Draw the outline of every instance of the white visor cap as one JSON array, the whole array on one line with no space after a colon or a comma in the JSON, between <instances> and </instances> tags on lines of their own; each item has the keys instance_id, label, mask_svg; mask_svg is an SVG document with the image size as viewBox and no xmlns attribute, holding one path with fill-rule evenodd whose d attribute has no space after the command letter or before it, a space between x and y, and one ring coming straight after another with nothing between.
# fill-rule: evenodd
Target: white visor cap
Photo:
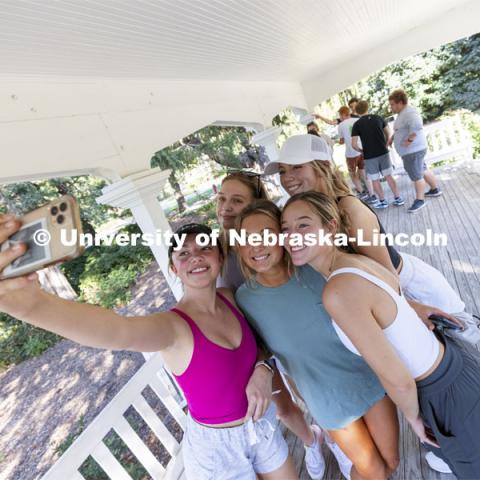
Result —
<instances>
[{"instance_id":1,"label":"white visor cap","mask_svg":"<svg viewBox=\"0 0 480 480\"><path fill-rule=\"evenodd\" d=\"M265 168L264 175L271 175L279 172L279 164L283 163L291 165L300 165L315 160L331 161L331 151L326 141L321 137L309 134L290 136L284 143L280 149L278 161L268 163Z\"/></svg>"}]
</instances>

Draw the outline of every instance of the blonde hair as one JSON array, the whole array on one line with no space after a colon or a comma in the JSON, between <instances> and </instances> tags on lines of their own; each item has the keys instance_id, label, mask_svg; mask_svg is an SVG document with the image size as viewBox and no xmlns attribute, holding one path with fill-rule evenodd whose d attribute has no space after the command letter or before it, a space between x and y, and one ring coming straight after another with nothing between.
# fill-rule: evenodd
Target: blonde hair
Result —
<instances>
[{"instance_id":1,"label":"blonde hair","mask_svg":"<svg viewBox=\"0 0 480 480\"><path fill-rule=\"evenodd\" d=\"M329 225L333 220L337 227L336 233L344 234L348 238L348 232L350 225L350 221L348 215L337 207L338 206L335 200L322 193L311 191L296 194L289 198L284 207L284 211L290 206L296 202L302 201L309 205L313 212L320 218L323 225ZM338 247L342 250L352 251L352 247L349 245Z\"/></svg>"},{"instance_id":2,"label":"blonde hair","mask_svg":"<svg viewBox=\"0 0 480 480\"><path fill-rule=\"evenodd\" d=\"M264 215L270 218L278 225L278 229L280 230L281 222L281 210L272 201L266 200L258 200L253 203L242 210L235 220L235 229L239 234L243 223L248 217L255 215ZM237 248L236 250L238 262L242 273L246 281L249 282L254 278L256 272L247 265L243 260ZM289 276L294 273L294 267L286 250L284 248L284 254L283 259L285 262Z\"/></svg>"},{"instance_id":3,"label":"blonde hair","mask_svg":"<svg viewBox=\"0 0 480 480\"><path fill-rule=\"evenodd\" d=\"M328 197L336 200L341 197L352 195L352 192L345 180L342 173L335 167L331 167L330 164L319 160L315 160L310 162L316 175L324 180L326 185Z\"/></svg>"}]
</instances>

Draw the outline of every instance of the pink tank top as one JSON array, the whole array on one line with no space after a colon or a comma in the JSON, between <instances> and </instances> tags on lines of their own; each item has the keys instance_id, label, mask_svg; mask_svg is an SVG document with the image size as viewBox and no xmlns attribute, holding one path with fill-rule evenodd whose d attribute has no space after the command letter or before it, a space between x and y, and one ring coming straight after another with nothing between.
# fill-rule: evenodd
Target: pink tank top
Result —
<instances>
[{"instance_id":1,"label":"pink tank top","mask_svg":"<svg viewBox=\"0 0 480 480\"><path fill-rule=\"evenodd\" d=\"M246 415L248 403L245 390L255 365L257 353L257 348L254 336L246 320L236 307L226 298L218 292L216 293L230 309L241 324L242 338L240 345L235 349L225 348L209 340L202 332L192 318L177 308L170 310L177 314L188 323L192 331L194 344L192 358L185 372L178 376L174 375L185 395L192 418L201 423L214 425L239 420Z\"/></svg>"}]
</instances>

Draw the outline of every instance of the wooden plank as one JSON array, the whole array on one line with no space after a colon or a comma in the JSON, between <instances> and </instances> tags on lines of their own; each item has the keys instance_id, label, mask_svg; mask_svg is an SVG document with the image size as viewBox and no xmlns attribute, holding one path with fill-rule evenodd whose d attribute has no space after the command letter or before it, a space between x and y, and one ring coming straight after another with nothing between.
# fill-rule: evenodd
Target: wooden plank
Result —
<instances>
[{"instance_id":1,"label":"wooden plank","mask_svg":"<svg viewBox=\"0 0 480 480\"><path fill-rule=\"evenodd\" d=\"M467 197L468 186L463 181L466 177L466 175L456 175L453 179L452 196L455 200L449 205L451 214L453 218L461 219L460 224L462 227L462 231L457 233L460 234L463 241L459 246L462 250L467 255L470 260L474 259L478 256L477 251L476 244L478 241L478 236L475 230L478 224L478 217L471 215L471 210L472 206Z\"/></svg>"},{"instance_id":2,"label":"wooden plank","mask_svg":"<svg viewBox=\"0 0 480 480\"><path fill-rule=\"evenodd\" d=\"M123 467L106 446L102 441L97 446L92 452L91 455L95 461L99 464L104 471L111 479L116 480L131 480L130 476Z\"/></svg>"},{"instance_id":3,"label":"wooden plank","mask_svg":"<svg viewBox=\"0 0 480 480\"><path fill-rule=\"evenodd\" d=\"M112 427L125 443L138 460L152 477L155 480L159 480L164 477L165 469L159 462L126 420L122 415Z\"/></svg>"},{"instance_id":4,"label":"wooden plank","mask_svg":"<svg viewBox=\"0 0 480 480\"><path fill-rule=\"evenodd\" d=\"M455 214L452 205L455 200L454 196L455 184L453 180L450 181L449 188L444 190L444 195L438 199L439 207L438 211L442 214L445 227L448 232L449 242L449 253L454 260L452 261L459 292L463 301L469 305L474 305L474 301L472 292L470 286L466 280L465 270L465 266L468 262L468 259L464 252L465 232L463 224Z\"/></svg>"},{"instance_id":5,"label":"wooden plank","mask_svg":"<svg viewBox=\"0 0 480 480\"><path fill-rule=\"evenodd\" d=\"M153 410L148 404L141 394L132 404L132 405L141 416L163 445L171 456L175 456L179 450L179 444L170 432L158 417Z\"/></svg>"},{"instance_id":6,"label":"wooden plank","mask_svg":"<svg viewBox=\"0 0 480 480\"><path fill-rule=\"evenodd\" d=\"M470 310L479 311L480 303L478 303L478 286L480 282L480 278L478 266L480 265L480 257L477 246L480 244L480 230L478 226L478 216L472 214L480 208L480 196L472 197L473 186L468 181L468 171L465 174L456 176L453 192L458 200L452 204L453 215L463 219L464 233L462 236L464 240L461 245L468 261L464 263L464 274L466 283L470 286L471 296L473 303L468 305Z\"/></svg>"},{"instance_id":7,"label":"wooden plank","mask_svg":"<svg viewBox=\"0 0 480 480\"><path fill-rule=\"evenodd\" d=\"M149 381L149 385L171 414L183 430L187 429L186 428L187 420L186 415L171 395L167 388L163 384L156 376Z\"/></svg>"}]
</instances>

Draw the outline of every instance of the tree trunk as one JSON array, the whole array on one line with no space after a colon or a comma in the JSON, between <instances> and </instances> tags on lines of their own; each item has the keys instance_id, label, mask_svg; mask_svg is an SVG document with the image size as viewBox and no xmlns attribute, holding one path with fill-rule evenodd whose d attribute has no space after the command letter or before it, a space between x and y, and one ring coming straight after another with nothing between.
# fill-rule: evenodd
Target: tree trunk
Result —
<instances>
[{"instance_id":1,"label":"tree trunk","mask_svg":"<svg viewBox=\"0 0 480 480\"><path fill-rule=\"evenodd\" d=\"M180 185L173 171L172 172L169 178L169 182L175 193L175 197L178 205L179 213L183 213L186 209L187 205L186 206L186 201L180 187Z\"/></svg>"}]
</instances>

